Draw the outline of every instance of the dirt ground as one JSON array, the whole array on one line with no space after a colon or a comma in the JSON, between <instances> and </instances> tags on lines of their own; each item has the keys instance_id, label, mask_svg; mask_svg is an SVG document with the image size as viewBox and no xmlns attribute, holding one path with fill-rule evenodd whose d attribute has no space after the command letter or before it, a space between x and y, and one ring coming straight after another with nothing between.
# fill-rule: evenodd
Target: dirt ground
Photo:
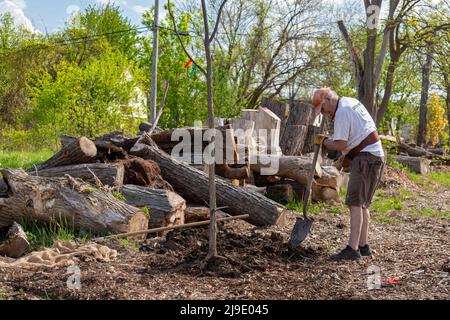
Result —
<instances>
[{"instance_id":1,"label":"dirt ground","mask_svg":"<svg viewBox=\"0 0 450 320\"><path fill-rule=\"evenodd\" d=\"M105 244L119 252L115 261L104 263L91 259L80 259L77 263L81 271L81 289L67 289L67 267L33 269L0 268L0 299L340 299L450 299L450 219L415 215L402 210L386 213L397 220L396 224L372 221L370 232L370 243L375 252L373 257L354 262L331 262L329 256L346 245L349 229L349 216L343 206L325 206L319 214L314 215L315 220L312 232L299 250L294 252L288 248L289 233L295 221L295 213L290 213L283 224L265 229L257 228L243 221L232 221L219 225L218 252L223 257L205 271L203 263L207 250L207 228L188 229L170 232L165 238L150 238L135 247L113 240ZM425 191L407 178L401 171L390 169L390 173L383 183L384 194L397 194L402 187L410 191L404 207L429 208L445 212L450 212L450 188L437 186ZM368 290L368 281L372 269L380 269L381 289Z\"/></svg>"}]
</instances>

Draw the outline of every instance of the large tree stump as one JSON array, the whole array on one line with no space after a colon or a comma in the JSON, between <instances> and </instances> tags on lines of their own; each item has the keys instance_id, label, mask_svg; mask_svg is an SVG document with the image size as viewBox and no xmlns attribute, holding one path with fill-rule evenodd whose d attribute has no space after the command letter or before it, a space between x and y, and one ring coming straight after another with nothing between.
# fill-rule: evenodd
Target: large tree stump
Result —
<instances>
[{"instance_id":1,"label":"large tree stump","mask_svg":"<svg viewBox=\"0 0 450 320\"><path fill-rule=\"evenodd\" d=\"M4 255L13 258L18 258L24 255L30 248L30 244L24 231L22 227L17 223L15 221L8 231L6 235L7 240L0 244L0 255Z\"/></svg>"},{"instance_id":2,"label":"large tree stump","mask_svg":"<svg viewBox=\"0 0 450 320\"><path fill-rule=\"evenodd\" d=\"M113 187L120 188L122 187L124 178L124 166L120 163L94 163L92 164L85 164L65 166L51 168L36 171L38 176L47 177L63 177L67 174L75 178L79 178L94 185L97 185L97 181L95 177L97 177L102 184ZM31 171L30 175L36 175L36 172Z\"/></svg>"},{"instance_id":3,"label":"large tree stump","mask_svg":"<svg viewBox=\"0 0 450 320\"><path fill-rule=\"evenodd\" d=\"M187 200L196 203L204 203L208 201L209 197L208 177L205 173L175 159L159 149L149 136L144 134L140 140L131 151L131 154L157 162L160 167L163 178L171 183L175 190ZM258 226L266 226L276 224L287 210L278 204L262 195L244 190L229 183L220 178L216 178L217 198L217 206L224 207L223 211L235 215L249 214L248 222Z\"/></svg>"},{"instance_id":4,"label":"large tree stump","mask_svg":"<svg viewBox=\"0 0 450 320\"><path fill-rule=\"evenodd\" d=\"M308 131L308 127L303 125L289 125L285 128L283 137L282 137L280 145L283 153L283 155L292 156L301 156L302 152L307 136Z\"/></svg>"},{"instance_id":5,"label":"large tree stump","mask_svg":"<svg viewBox=\"0 0 450 320\"><path fill-rule=\"evenodd\" d=\"M295 101L290 105L289 117L286 124L287 126L292 125L300 125L309 126L314 119L315 113L314 107L310 104L302 101Z\"/></svg>"},{"instance_id":6,"label":"large tree stump","mask_svg":"<svg viewBox=\"0 0 450 320\"><path fill-rule=\"evenodd\" d=\"M398 162L406 166L415 172L421 174L426 174L431 171L430 170L430 160L424 158L418 157L417 157L398 156Z\"/></svg>"},{"instance_id":7,"label":"large tree stump","mask_svg":"<svg viewBox=\"0 0 450 320\"><path fill-rule=\"evenodd\" d=\"M320 127L312 125L309 125L307 131L302 151L302 155L314 152L314 139L316 135L320 133Z\"/></svg>"},{"instance_id":8,"label":"large tree stump","mask_svg":"<svg viewBox=\"0 0 450 320\"><path fill-rule=\"evenodd\" d=\"M69 225L75 229L92 233L122 233L146 230L148 223L148 217L138 209L120 201L108 192L93 187L87 183L76 180L69 176L62 178L50 178L29 176L22 170L3 169L1 171L9 187L9 197L0 199L0 228L11 225L15 221L20 221L24 219L33 219L44 222L48 222L55 219L60 222Z\"/></svg>"},{"instance_id":9,"label":"large tree stump","mask_svg":"<svg viewBox=\"0 0 450 320\"><path fill-rule=\"evenodd\" d=\"M149 211L149 228L153 228L170 226L184 224L185 220L184 211L186 207L186 201L180 196L174 192L166 190L148 188L132 185L124 185L121 191L126 200L126 203L133 206L141 208L146 207Z\"/></svg>"},{"instance_id":10,"label":"large tree stump","mask_svg":"<svg viewBox=\"0 0 450 320\"><path fill-rule=\"evenodd\" d=\"M94 143L90 140L85 137L82 137L78 139L67 144L62 147L62 149L49 159L43 163L37 166L37 170L41 170L61 166L78 164L89 163L94 162L97 154L97 149Z\"/></svg>"}]
</instances>

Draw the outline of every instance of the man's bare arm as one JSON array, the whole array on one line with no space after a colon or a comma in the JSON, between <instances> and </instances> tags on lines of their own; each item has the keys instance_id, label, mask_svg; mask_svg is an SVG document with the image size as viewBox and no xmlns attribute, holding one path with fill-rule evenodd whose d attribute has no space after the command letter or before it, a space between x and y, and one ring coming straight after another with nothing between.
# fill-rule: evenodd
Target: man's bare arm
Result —
<instances>
[{"instance_id":1,"label":"man's bare arm","mask_svg":"<svg viewBox=\"0 0 450 320\"><path fill-rule=\"evenodd\" d=\"M346 149L347 147L347 141L341 140L337 140L335 141L330 139L326 139L323 143L323 144L327 149L331 150L342 151Z\"/></svg>"}]
</instances>

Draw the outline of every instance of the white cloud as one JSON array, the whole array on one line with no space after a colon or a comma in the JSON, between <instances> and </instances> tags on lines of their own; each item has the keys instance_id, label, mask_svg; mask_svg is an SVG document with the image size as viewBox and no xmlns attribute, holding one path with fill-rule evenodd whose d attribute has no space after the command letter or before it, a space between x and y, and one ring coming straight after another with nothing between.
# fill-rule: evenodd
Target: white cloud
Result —
<instances>
[{"instance_id":1,"label":"white cloud","mask_svg":"<svg viewBox=\"0 0 450 320\"><path fill-rule=\"evenodd\" d=\"M74 4L70 5L66 8L66 12L69 16L70 15L77 13L79 10L80 12L80 7L76 5L72 5Z\"/></svg>"},{"instance_id":2,"label":"white cloud","mask_svg":"<svg viewBox=\"0 0 450 320\"><path fill-rule=\"evenodd\" d=\"M25 16L23 9L27 8L26 7L26 2L23 0L7 0L0 2L0 14L3 14L9 12L12 16L17 26L22 26L32 32L36 31L34 28L30 19Z\"/></svg>"},{"instance_id":3,"label":"white cloud","mask_svg":"<svg viewBox=\"0 0 450 320\"><path fill-rule=\"evenodd\" d=\"M137 12L139 14L145 14L143 13L150 10L150 7L147 7L139 5L136 5L132 6L133 11Z\"/></svg>"}]
</instances>

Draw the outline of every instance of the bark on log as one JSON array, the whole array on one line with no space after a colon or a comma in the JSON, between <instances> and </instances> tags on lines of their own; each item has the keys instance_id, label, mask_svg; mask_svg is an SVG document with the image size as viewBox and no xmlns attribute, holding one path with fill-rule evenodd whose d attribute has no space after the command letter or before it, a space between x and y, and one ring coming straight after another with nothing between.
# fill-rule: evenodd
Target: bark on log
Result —
<instances>
[{"instance_id":1,"label":"bark on log","mask_svg":"<svg viewBox=\"0 0 450 320\"><path fill-rule=\"evenodd\" d=\"M189 223L202 221L209 220L210 209L207 207L188 204L185 210L185 223ZM219 209L216 213L216 217L217 219L224 218L228 215L220 210Z\"/></svg>"},{"instance_id":2,"label":"bark on log","mask_svg":"<svg viewBox=\"0 0 450 320\"><path fill-rule=\"evenodd\" d=\"M221 164L223 165L216 164L215 169L217 170L214 172L220 176L227 179L248 179L250 170L248 166L244 166L236 168L230 166L226 164Z\"/></svg>"},{"instance_id":3,"label":"bark on log","mask_svg":"<svg viewBox=\"0 0 450 320\"><path fill-rule=\"evenodd\" d=\"M131 151L132 154L143 158L153 160L159 164L164 179L171 183L175 190L188 200L197 203L204 203L209 199L208 176L203 172L196 169L171 157L158 148L148 135L144 134L133 149ZM257 226L266 226L276 224L285 213L287 209L259 194L246 191L239 187L234 186L220 178L216 178L217 198L217 205L221 207L226 207L222 210L233 215L249 214L248 222Z\"/></svg>"},{"instance_id":4,"label":"bark on log","mask_svg":"<svg viewBox=\"0 0 450 320\"><path fill-rule=\"evenodd\" d=\"M9 189L6 183L3 178L3 177L0 176L0 198L2 197L6 197L8 194L8 189Z\"/></svg>"},{"instance_id":5,"label":"bark on log","mask_svg":"<svg viewBox=\"0 0 450 320\"><path fill-rule=\"evenodd\" d=\"M251 169L263 175L269 175L289 178L298 182L298 183L306 185L309 173L312 166L312 160L310 157L286 156L277 157L265 156L260 156L259 159L258 164L252 164ZM315 174L318 178L322 176L322 170L318 160L315 170L316 170Z\"/></svg>"},{"instance_id":6,"label":"bark on log","mask_svg":"<svg viewBox=\"0 0 450 320\"><path fill-rule=\"evenodd\" d=\"M124 180L124 166L120 163L94 163L92 164L85 164L66 166L52 168L40 170L38 170L37 175L43 177L63 177L67 174L75 178L79 178L86 182L97 185L96 176L102 184L112 187L121 188ZM29 175L36 175L36 172L31 171Z\"/></svg>"},{"instance_id":7,"label":"bark on log","mask_svg":"<svg viewBox=\"0 0 450 320\"><path fill-rule=\"evenodd\" d=\"M310 153L314 151L314 137L318 134L320 133L320 128L317 126L309 125L305 139L304 145L302 150L302 154L304 155Z\"/></svg>"},{"instance_id":8,"label":"bark on log","mask_svg":"<svg viewBox=\"0 0 450 320\"><path fill-rule=\"evenodd\" d=\"M295 101L290 107L289 117L286 124L287 126L292 125L301 125L308 126L312 123L314 115L315 117L315 112L314 108L311 104L300 101Z\"/></svg>"},{"instance_id":9,"label":"bark on log","mask_svg":"<svg viewBox=\"0 0 450 320\"><path fill-rule=\"evenodd\" d=\"M421 174L426 174L431 171L430 170L430 160L424 158L418 157L416 157L398 156L398 162L404 165L405 165L415 172Z\"/></svg>"},{"instance_id":10,"label":"bark on log","mask_svg":"<svg viewBox=\"0 0 450 320\"><path fill-rule=\"evenodd\" d=\"M180 196L174 192L166 190L148 188L132 185L124 185L121 191L122 194L125 198L127 204L137 207L147 207L149 210L149 228L163 227L177 225L185 223L185 217L186 201Z\"/></svg>"},{"instance_id":11,"label":"bark on log","mask_svg":"<svg viewBox=\"0 0 450 320\"><path fill-rule=\"evenodd\" d=\"M284 134L281 139L280 144L281 150L282 148L283 155L292 156L301 156L302 152L307 136L308 131L308 127L303 125L287 125L284 131Z\"/></svg>"},{"instance_id":12,"label":"bark on log","mask_svg":"<svg viewBox=\"0 0 450 320\"><path fill-rule=\"evenodd\" d=\"M0 244L0 255L4 255L13 258L18 258L24 255L30 248L30 244L24 231L22 227L17 223L15 221L8 231L6 235L7 240Z\"/></svg>"},{"instance_id":13,"label":"bark on log","mask_svg":"<svg viewBox=\"0 0 450 320\"><path fill-rule=\"evenodd\" d=\"M50 178L29 176L22 170L3 169L1 171L10 189L8 198L0 198L0 228L11 225L15 221L19 221L24 218L30 218L45 222L55 219L60 222L67 224L77 230L85 231L93 233L121 233L145 230L148 226L148 217L138 209L121 202L109 193L93 187L89 184L76 180L69 176L62 178Z\"/></svg>"},{"instance_id":14,"label":"bark on log","mask_svg":"<svg viewBox=\"0 0 450 320\"><path fill-rule=\"evenodd\" d=\"M271 199L279 203L286 203L294 199L294 192L293 187L289 184L275 184L267 187L266 192L266 196Z\"/></svg>"},{"instance_id":15,"label":"bark on log","mask_svg":"<svg viewBox=\"0 0 450 320\"><path fill-rule=\"evenodd\" d=\"M161 177L161 172L158 164L153 161L146 160L138 158L132 158L134 159L120 160L119 161L124 167L125 172L124 175L123 184L129 184L141 186L150 188L159 189L163 189L173 191L173 189L171 185Z\"/></svg>"},{"instance_id":16,"label":"bark on log","mask_svg":"<svg viewBox=\"0 0 450 320\"><path fill-rule=\"evenodd\" d=\"M400 142L398 149L399 152L406 152L409 156L414 157L419 157L424 156L428 158L438 157L440 157L435 154L429 152L423 148L419 147L413 147L403 142Z\"/></svg>"},{"instance_id":17,"label":"bark on log","mask_svg":"<svg viewBox=\"0 0 450 320\"><path fill-rule=\"evenodd\" d=\"M36 167L40 170L61 166L78 164L89 163L94 162L97 154L97 149L94 143L90 140L85 137L82 137L63 146L62 149L49 159L43 163Z\"/></svg>"}]
</instances>

